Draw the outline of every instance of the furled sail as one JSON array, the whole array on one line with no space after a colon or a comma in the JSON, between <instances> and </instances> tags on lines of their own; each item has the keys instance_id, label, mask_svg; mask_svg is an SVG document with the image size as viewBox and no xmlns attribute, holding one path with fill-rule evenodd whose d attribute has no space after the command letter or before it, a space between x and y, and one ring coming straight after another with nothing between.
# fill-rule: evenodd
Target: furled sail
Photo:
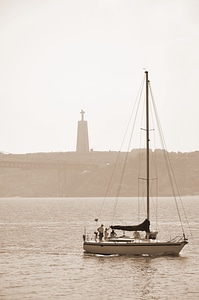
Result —
<instances>
[{"instance_id":1,"label":"furled sail","mask_svg":"<svg viewBox=\"0 0 199 300\"><path fill-rule=\"evenodd\" d=\"M150 221L147 219L145 219L144 222L138 225L130 226L114 225L109 226L113 229L117 230L130 231L141 231L150 232L150 228L149 230L150 225Z\"/></svg>"}]
</instances>

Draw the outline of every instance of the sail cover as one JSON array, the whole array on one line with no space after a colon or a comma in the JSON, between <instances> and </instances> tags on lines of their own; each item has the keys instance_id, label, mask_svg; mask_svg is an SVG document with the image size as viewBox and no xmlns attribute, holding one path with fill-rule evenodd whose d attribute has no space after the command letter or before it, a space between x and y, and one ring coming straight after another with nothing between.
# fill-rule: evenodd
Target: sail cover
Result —
<instances>
[{"instance_id":1,"label":"sail cover","mask_svg":"<svg viewBox=\"0 0 199 300\"><path fill-rule=\"evenodd\" d=\"M143 231L150 232L149 226L150 228L150 221L147 219L145 219L144 222L138 225L130 226L114 225L109 226L113 229L117 230L130 231Z\"/></svg>"}]
</instances>

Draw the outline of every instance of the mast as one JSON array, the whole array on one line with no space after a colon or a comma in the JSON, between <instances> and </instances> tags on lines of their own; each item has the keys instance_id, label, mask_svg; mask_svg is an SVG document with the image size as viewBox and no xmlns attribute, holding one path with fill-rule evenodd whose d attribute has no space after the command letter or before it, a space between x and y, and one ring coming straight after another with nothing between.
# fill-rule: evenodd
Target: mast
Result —
<instances>
[{"instance_id":1,"label":"mast","mask_svg":"<svg viewBox=\"0 0 199 300\"><path fill-rule=\"evenodd\" d=\"M150 215L149 198L149 140L149 112L148 89L148 82L149 84L148 77L148 71L145 71L146 79L146 163L147 187L147 217L148 221L150 219Z\"/></svg>"}]
</instances>

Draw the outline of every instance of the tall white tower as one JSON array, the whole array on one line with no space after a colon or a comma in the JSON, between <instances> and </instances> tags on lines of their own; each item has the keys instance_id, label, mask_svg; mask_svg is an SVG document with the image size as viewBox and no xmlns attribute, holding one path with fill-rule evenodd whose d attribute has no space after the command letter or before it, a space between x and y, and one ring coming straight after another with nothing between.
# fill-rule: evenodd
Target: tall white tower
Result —
<instances>
[{"instance_id":1,"label":"tall white tower","mask_svg":"<svg viewBox=\"0 0 199 300\"><path fill-rule=\"evenodd\" d=\"M82 109L80 113L81 115L81 119L82 120L78 121L77 140L76 148L76 152L80 152L84 153L85 152L89 152L89 147L88 130L87 121L84 120L84 115L85 113Z\"/></svg>"}]
</instances>

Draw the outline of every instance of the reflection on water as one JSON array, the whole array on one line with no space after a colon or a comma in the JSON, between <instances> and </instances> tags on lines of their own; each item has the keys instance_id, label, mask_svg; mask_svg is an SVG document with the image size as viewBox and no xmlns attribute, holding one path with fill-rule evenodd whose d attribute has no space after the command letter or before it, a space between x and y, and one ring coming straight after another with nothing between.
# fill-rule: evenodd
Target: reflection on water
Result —
<instances>
[{"instance_id":1,"label":"reflection on water","mask_svg":"<svg viewBox=\"0 0 199 300\"><path fill-rule=\"evenodd\" d=\"M198 277L199 262L195 259L199 256L198 220L199 202L194 197L186 204L188 211L188 218L194 235L179 257L145 257L89 255L83 253L82 244L83 227L95 218L99 203L94 199L0 199L0 232L1 236L0 245L0 262L1 266L0 275L0 299L6 300L31 299L88 299L137 299L199 299ZM122 214L126 213L126 219L132 219L131 211L126 201L121 210ZM173 223L172 209L160 222L164 223L165 219L171 224ZM164 202L162 210L167 206L168 202Z\"/></svg>"}]
</instances>

